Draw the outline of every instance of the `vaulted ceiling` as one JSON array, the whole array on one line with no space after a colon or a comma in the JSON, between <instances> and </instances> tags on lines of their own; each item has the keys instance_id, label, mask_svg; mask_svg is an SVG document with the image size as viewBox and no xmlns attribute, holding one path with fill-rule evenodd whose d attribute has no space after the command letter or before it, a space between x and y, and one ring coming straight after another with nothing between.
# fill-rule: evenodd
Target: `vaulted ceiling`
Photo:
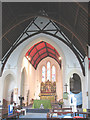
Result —
<instances>
[{"instance_id":1,"label":"vaulted ceiling","mask_svg":"<svg viewBox=\"0 0 90 120\"><path fill-rule=\"evenodd\" d=\"M33 66L35 69L36 69L38 65L41 60L47 57L51 57L57 61L61 68L61 58L59 54L55 48L53 46L46 42L42 41L40 42L39 42L34 45L27 51L26 55L25 55L28 60Z\"/></svg>"},{"instance_id":2,"label":"vaulted ceiling","mask_svg":"<svg viewBox=\"0 0 90 120\"><path fill-rule=\"evenodd\" d=\"M67 37L71 42L68 46L70 46L74 52L74 49L76 49L80 52L75 52L76 55L77 53L77 58L79 53L81 54L78 56L83 56L83 60L87 54L88 35L88 3L86 2L47 2L37 2L21 3L7 2L3 2L2 5L2 58L3 58L2 60L6 62L7 59L12 52L17 46L14 46L15 41L16 41L21 34L29 24L35 17L42 16L49 19L53 21ZM9 53L5 56L5 55L9 49L10 49ZM83 61L81 61L81 65L82 63ZM42 32L44 31L39 31Z\"/></svg>"}]
</instances>

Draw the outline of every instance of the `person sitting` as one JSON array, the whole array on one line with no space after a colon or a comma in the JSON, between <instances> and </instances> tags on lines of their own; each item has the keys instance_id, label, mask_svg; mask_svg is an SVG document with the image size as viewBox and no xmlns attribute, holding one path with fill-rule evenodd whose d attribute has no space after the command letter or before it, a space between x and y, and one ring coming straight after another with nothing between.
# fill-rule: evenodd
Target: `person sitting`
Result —
<instances>
[{"instance_id":1,"label":"person sitting","mask_svg":"<svg viewBox=\"0 0 90 120\"><path fill-rule=\"evenodd\" d=\"M13 112L14 114L17 110L17 107L15 102L13 108Z\"/></svg>"}]
</instances>

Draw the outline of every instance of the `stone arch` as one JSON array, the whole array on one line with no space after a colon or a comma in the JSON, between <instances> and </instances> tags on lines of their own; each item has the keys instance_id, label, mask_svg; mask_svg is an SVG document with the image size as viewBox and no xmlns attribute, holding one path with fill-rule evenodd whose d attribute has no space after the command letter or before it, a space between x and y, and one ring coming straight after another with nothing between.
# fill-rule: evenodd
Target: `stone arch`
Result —
<instances>
[{"instance_id":1,"label":"stone arch","mask_svg":"<svg viewBox=\"0 0 90 120\"><path fill-rule=\"evenodd\" d=\"M70 78L73 77L73 74L76 74L80 77L81 81L81 85L82 97L82 106L84 109L85 103L85 99L84 101L85 95L85 90L83 89L84 87L84 77L82 73L80 73L82 72L76 69L74 69L70 71L68 75L68 92L70 96ZM70 102L70 99L69 100Z\"/></svg>"},{"instance_id":2,"label":"stone arch","mask_svg":"<svg viewBox=\"0 0 90 120\"><path fill-rule=\"evenodd\" d=\"M79 75L76 73L74 73L72 77L70 79L70 84L69 82L70 86L70 91L74 93L78 93L82 91L81 79Z\"/></svg>"},{"instance_id":3,"label":"stone arch","mask_svg":"<svg viewBox=\"0 0 90 120\"><path fill-rule=\"evenodd\" d=\"M13 75L13 74L10 73L6 75L4 80L3 89L3 103L6 102L10 103L12 100L11 101L12 97L11 99L12 91L14 93L15 83L15 79ZM14 94L13 95L13 102L14 100Z\"/></svg>"},{"instance_id":4,"label":"stone arch","mask_svg":"<svg viewBox=\"0 0 90 120\"><path fill-rule=\"evenodd\" d=\"M68 75L68 82L67 80L68 86L68 93L70 90L70 77L74 77L73 76L74 73L79 75L79 76L81 79L81 88L84 88L83 87L83 78L84 80L83 75L79 70L76 69L74 69L70 71ZM82 90L83 90L84 89L82 89Z\"/></svg>"}]
</instances>

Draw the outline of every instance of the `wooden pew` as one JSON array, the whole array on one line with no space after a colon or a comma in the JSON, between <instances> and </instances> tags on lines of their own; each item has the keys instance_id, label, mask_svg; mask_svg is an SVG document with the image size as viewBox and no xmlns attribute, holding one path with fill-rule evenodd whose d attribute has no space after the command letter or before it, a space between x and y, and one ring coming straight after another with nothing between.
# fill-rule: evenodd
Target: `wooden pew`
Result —
<instances>
[{"instance_id":1,"label":"wooden pew","mask_svg":"<svg viewBox=\"0 0 90 120\"><path fill-rule=\"evenodd\" d=\"M7 108L3 108L2 110L1 117L2 119L7 118L19 118L19 115L23 113L19 112L21 113L15 111L13 114L8 116L8 109Z\"/></svg>"},{"instance_id":2,"label":"wooden pew","mask_svg":"<svg viewBox=\"0 0 90 120\"><path fill-rule=\"evenodd\" d=\"M8 115L8 109L6 108L2 108L1 117L3 119L7 117Z\"/></svg>"},{"instance_id":3,"label":"wooden pew","mask_svg":"<svg viewBox=\"0 0 90 120\"><path fill-rule=\"evenodd\" d=\"M75 116L79 116L79 114L82 114L85 119L85 114L87 119L89 115L90 117L90 112L75 112Z\"/></svg>"},{"instance_id":4,"label":"wooden pew","mask_svg":"<svg viewBox=\"0 0 90 120\"><path fill-rule=\"evenodd\" d=\"M51 113L47 113L47 120L52 119L52 120L57 119L55 120L59 119L63 119L65 118L60 118L56 117L58 118L53 118L52 116L52 118L48 115L50 114L57 113L59 115L63 115L61 114L65 115L69 113L70 113L72 116L73 112L49 112ZM73 118L67 118L70 120Z\"/></svg>"},{"instance_id":5,"label":"wooden pew","mask_svg":"<svg viewBox=\"0 0 90 120\"><path fill-rule=\"evenodd\" d=\"M19 113L15 113L13 114L8 116L7 119L14 118L19 118L20 113L19 115Z\"/></svg>"},{"instance_id":6,"label":"wooden pew","mask_svg":"<svg viewBox=\"0 0 90 120\"><path fill-rule=\"evenodd\" d=\"M72 112L72 108L55 108L54 107L53 112L57 111L58 112Z\"/></svg>"}]
</instances>

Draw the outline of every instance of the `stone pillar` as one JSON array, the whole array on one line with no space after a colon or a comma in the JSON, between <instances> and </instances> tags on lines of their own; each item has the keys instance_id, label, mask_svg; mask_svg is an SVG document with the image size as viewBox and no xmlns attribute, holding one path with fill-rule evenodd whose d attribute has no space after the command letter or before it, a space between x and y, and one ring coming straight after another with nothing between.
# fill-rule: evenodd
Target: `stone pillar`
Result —
<instances>
[{"instance_id":1,"label":"stone pillar","mask_svg":"<svg viewBox=\"0 0 90 120\"><path fill-rule=\"evenodd\" d=\"M2 62L2 2L0 0L0 78L2 74L1 68L2 64L1 60Z\"/></svg>"},{"instance_id":2,"label":"stone pillar","mask_svg":"<svg viewBox=\"0 0 90 120\"><path fill-rule=\"evenodd\" d=\"M1 63L2 55L2 2L0 0L0 110L2 107L3 102L2 99L2 69L1 71L2 65L2 61Z\"/></svg>"},{"instance_id":3,"label":"stone pillar","mask_svg":"<svg viewBox=\"0 0 90 120\"><path fill-rule=\"evenodd\" d=\"M82 88L82 95L83 99L82 100L83 106L81 107L86 108L88 108L88 56L86 56L84 60L85 66L85 77L84 75L83 80L82 85L83 83Z\"/></svg>"},{"instance_id":4,"label":"stone pillar","mask_svg":"<svg viewBox=\"0 0 90 120\"><path fill-rule=\"evenodd\" d=\"M2 82L2 77L0 77L0 108L2 108L3 100L2 96L3 98L3 92L2 89L3 89L2 85L3 87Z\"/></svg>"},{"instance_id":5,"label":"stone pillar","mask_svg":"<svg viewBox=\"0 0 90 120\"><path fill-rule=\"evenodd\" d=\"M88 109L90 109L90 74L89 63L89 59L88 61ZM90 46L88 46L88 58L90 58Z\"/></svg>"},{"instance_id":6,"label":"stone pillar","mask_svg":"<svg viewBox=\"0 0 90 120\"><path fill-rule=\"evenodd\" d=\"M2 62L0 60L0 108L2 108L3 100L2 96L3 94L3 85L2 82L3 84L2 79L2 71L1 70L2 66Z\"/></svg>"}]
</instances>

